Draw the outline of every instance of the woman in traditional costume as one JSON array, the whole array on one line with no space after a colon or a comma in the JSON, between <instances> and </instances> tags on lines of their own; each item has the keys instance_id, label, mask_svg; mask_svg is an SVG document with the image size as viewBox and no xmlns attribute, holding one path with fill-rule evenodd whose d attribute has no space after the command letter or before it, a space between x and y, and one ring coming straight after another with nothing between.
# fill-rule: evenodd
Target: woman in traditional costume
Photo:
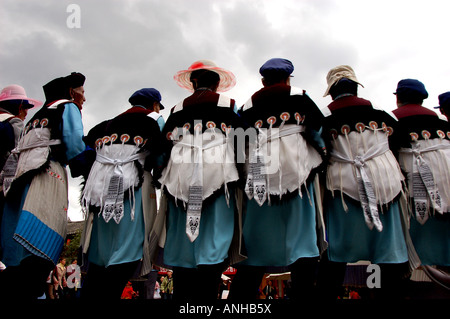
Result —
<instances>
[{"instance_id":1,"label":"woman in traditional costume","mask_svg":"<svg viewBox=\"0 0 450 319\"><path fill-rule=\"evenodd\" d=\"M290 60L275 58L269 60L260 67L264 87L252 95L238 112L246 123L254 130L256 138L250 141L246 166L246 180L245 191L247 195L243 212L243 238L247 259L235 265L237 273L233 280L229 299L255 299L264 273L290 271L292 280L291 298L302 299L312 297L319 254L318 238L316 230L319 226L321 217L317 215L314 181L324 154L324 144L317 138L323 116L319 109L305 91L290 85L290 78L294 68Z\"/></svg>"},{"instance_id":2,"label":"woman in traditional costume","mask_svg":"<svg viewBox=\"0 0 450 319\"><path fill-rule=\"evenodd\" d=\"M18 85L9 85L2 89L0 93L0 131L2 143L0 147L0 169L2 169L5 162L11 151L16 146L24 127L24 121L27 115L28 110L32 108L41 106L42 102L34 99L28 98L24 88Z\"/></svg>"},{"instance_id":3,"label":"woman in traditional costume","mask_svg":"<svg viewBox=\"0 0 450 319\"><path fill-rule=\"evenodd\" d=\"M2 170L5 163L11 152L17 145L24 127L24 121L27 115L29 109L41 106L43 102L27 97L27 96L24 88L18 85L9 85L2 89L0 93L0 137L1 141L0 148L0 171ZM3 214L4 196L1 183L0 184L0 226ZM2 255L1 240L0 242L0 261Z\"/></svg>"},{"instance_id":4,"label":"woman in traditional costume","mask_svg":"<svg viewBox=\"0 0 450 319\"><path fill-rule=\"evenodd\" d=\"M328 243L327 254L322 257L319 281L320 290L332 298L336 298L338 293L337 289L342 286L347 263L353 263L362 260L381 265L381 291L394 293L400 295L399 291L402 272L408 259L408 252L405 237L405 219L400 206L400 199L404 196L403 187L404 178L394 155L389 147L392 135L396 133L396 117L373 106L371 102L357 96L358 82L354 72L350 66L343 65L331 69L327 76L328 87L324 96L331 95L333 102L321 111L325 114L323 135L330 153L330 158L326 174L326 192L324 198L324 210Z\"/></svg>"},{"instance_id":5,"label":"woman in traditional costume","mask_svg":"<svg viewBox=\"0 0 450 319\"><path fill-rule=\"evenodd\" d=\"M73 89L83 87L85 78L81 73L73 73L66 77L58 78L48 83L43 87L46 99L44 106L33 116L26 126L17 146L11 153L2 171L3 191L5 195L5 201L1 235L3 251L2 261L7 265L7 269L0 275L0 286L9 288L7 298L22 296L26 298L35 298L41 296L45 290L48 275L58 261L65 241L67 224L68 190L66 165L70 165L72 177L88 174L83 170L86 166L85 147L83 140L83 129L80 106L73 101Z\"/></svg>"},{"instance_id":6,"label":"woman in traditional costume","mask_svg":"<svg viewBox=\"0 0 450 319\"><path fill-rule=\"evenodd\" d=\"M147 275L152 269L149 251L149 234L156 216L156 192L152 183L153 179L152 172L156 166L157 158L161 152L161 134L158 122L164 121L158 111L164 108L160 103L161 97L159 91L153 88L144 88L133 93L129 99L131 107L121 114L110 120L105 121L92 128L86 138L86 143L96 150L96 159L91 169L82 194L82 203L87 215L87 219L81 245L89 263L87 275L82 296L89 299L119 299L126 284L135 272L142 276ZM99 296L98 291L104 291Z\"/></svg>"},{"instance_id":7,"label":"woman in traditional costume","mask_svg":"<svg viewBox=\"0 0 450 319\"><path fill-rule=\"evenodd\" d=\"M423 83L414 79L404 79L399 82L395 93L398 107L392 112L398 117L398 147L394 150L398 155L398 161L407 179L409 200L410 226L410 232L413 243L422 265L427 266L450 266L450 126L445 116L437 113L430 109L422 106L423 100L427 98L428 94ZM430 267L425 267L428 273L433 271ZM447 287L449 287L449 278L447 274ZM429 273L434 278L433 274Z\"/></svg>"},{"instance_id":8,"label":"woman in traditional costume","mask_svg":"<svg viewBox=\"0 0 450 319\"><path fill-rule=\"evenodd\" d=\"M174 299L183 300L188 299L211 300L217 298L221 275L228 265L229 253L235 228L236 200L236 183L239 179L233 144L233 130L240 126L240 119L234 111L235 101L224 95L217 93L227 91L235 85L235 77L231 72L217 66L212 61L201 60L193 63L187 70L179 71L174 77L176 84L194 93L174 106L163 131L167 146L166 153L168 155L160 181L163 192L161 207L167 205L166 218L166 237L163 256L165 264L173 268L174 292Z\"/></svg>"}]
</instances>

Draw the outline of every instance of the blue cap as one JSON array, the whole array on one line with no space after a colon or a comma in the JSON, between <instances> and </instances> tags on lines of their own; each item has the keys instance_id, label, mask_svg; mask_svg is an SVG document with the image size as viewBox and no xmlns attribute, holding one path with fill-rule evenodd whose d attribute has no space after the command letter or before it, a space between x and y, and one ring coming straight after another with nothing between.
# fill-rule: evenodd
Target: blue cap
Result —
<instances>
[{"instance_id":1,"label":"blue cap","mask_svg":"<svg viewBox=\"0 0 450 319\"><path fill-rule=\"evenodd\" d=\"M294 67L290 60L279 58L272 58L266 62L262 65L259 71L262 76L265 77L275 74L279 75L283 75L290 76L294 69Z\"/></svg>"},{"instance_id":2,"label":"blue cap","mask_svg":"<svg viewBox=\"0 0 450 319\"><path fill-rule=\"evenodd\" d=\"M402 93L411 94L417 95L417 94L421 96L421 98L426 99L428 96L428 92L427 92L423 83L417 80L413 79L403 79L398 82L396 93L395 91L394 94Z\"/></svg>"},{"instance_id":3,"label":"blue cap","mask_svg":"<svg viewBox=\"0 0 450 319\"><path fill-rule=\"evenodd\" d=\"M163 110L164 106L160 103L161 99L161 95L159 91L153 88L143 88L133 93L129 100L128 100L130 104L135 105L139 105L143 106L147 108L151 108L152 107L154 102L159 102L160 104L160 109Z\"/></svg>"},{"instance_id":4,"label":"blue cap","mask_svg":"<svg viewBox=\"0 0 450 319\"><path fill-rule=\"evenodd\" d=\"M437 109L437 108L446 107L450 106L450 92L446 92L441 94L438 96L439 103L439 106L433 107Z\"/></svg>"}]
</instances>

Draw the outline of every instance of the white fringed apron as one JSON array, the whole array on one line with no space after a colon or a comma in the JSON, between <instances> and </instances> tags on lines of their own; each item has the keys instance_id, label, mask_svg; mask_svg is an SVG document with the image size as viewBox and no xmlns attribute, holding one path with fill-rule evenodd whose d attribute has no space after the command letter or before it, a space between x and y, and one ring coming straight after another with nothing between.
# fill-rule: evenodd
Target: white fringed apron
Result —
<instances>
[{"instance_id":1,"label":"white fringed apron","mask_svg":"<svg viewBox=\"0 0 450 319\"><path fill-rule=\"evenodd\" d=\"M343 199L343 194L346 194L361 203L366 224L371 230L374 226L378 231L382 231L383 227L379 218L378 205L389 204L402 190L402 182L404 178L397 162L389 147L387 134L376 130L367 129L362 132L352 132L339 135L332 140L333 148L331 155L330 164L327 170L327 188L332 191L337 190L341 192L343 206L346 211L347 207Z\"/></svg>"},{"instance_id":2,"label":"white fringed apron","mask_svg":"<svg viewBox=\"0 0 450 319\"><path fill-rule=\"evenodd\" d=\"M413 205L416 218L419 223L423 224L428 220L431 210L441 213L450 211L450 190L448 186L450 183L450 142L442 139L426 140L414 141L411 148L404 148L400 149L399 162L403 169L407 172L410 194L414 201Z\"/></svg>"},{"instance_id":3,"label":"white fringed apron","mask_svg":"<svg viewBox=\"0 0 450 319\"><path fill-rule=\"evenodd\" d=\"M96 206L101 208L100 213L106 222L109 222L111 218L118 224L124 215L123 203L124 199L124 193L127 189L130 195L131 209L131 219L134 220L134 188L139 185L139 173L134 161L138 160L141 165L143 165L148 152L139 152L142 150L137 145L124 144L112 144L97 148L97 153L96 160L92 167L82 195L82 202L85 210L88 211L90 205Z\"/></svg>"},{"instance_id":4,"label":"white fringed apron","mask_svg":"<svg viewBox=\"0 0 450 319\"><path fill-rule=\"evenodd\" d=\"M246 193L249 199L254 199L261 207L268 198L270 199L269 195L281 195L300 189L305 183L312 169L318 167L322 161L322 159L318 152L311 146L306 141L301 134L305 129L304 125L287 124L279 127L266 129L258 129L258 133L257 142L251 145L249 149L249 161L247 164L247 180L245 188ZM303 193L300 190L299 195Z\"/></svg>"},{"instance_id":5,"label":"white fringed apron","mask_svg":"<svg viewBox=\"0 0 450 319\"><path fill-rule=\"evenodd\" d=\"M202 206L202 202L217 190L224 186L227 202L229 198L227 183L238 180L238 173L235 165L234 156L234 149L229 137L223 134L217 129L208 129L203 133L196 132L193 136L186 129L181 139L173 140L174 144L167 167L163 171L162 176L159 181L175 199L180 199L187 205L186 228L186 233L192 243L198 236ZM176 134L172 134L173 138L176 139Z\"/></svg>"}]
</instances>

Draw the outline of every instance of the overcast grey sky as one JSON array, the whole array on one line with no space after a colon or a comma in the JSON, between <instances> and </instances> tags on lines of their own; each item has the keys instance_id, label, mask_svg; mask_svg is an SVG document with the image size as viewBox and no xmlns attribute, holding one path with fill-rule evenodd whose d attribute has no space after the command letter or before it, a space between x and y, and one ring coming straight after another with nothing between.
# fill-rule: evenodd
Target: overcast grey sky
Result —
<instances>
[{"instance_id":1,"label":"overcast grey sky","mask_svg":"<svg viewBox=\"0 0 450 319\"><path fill-rule=\"evenodd\" d=\"M431 108L438 105L437 95L450 90L448 52L448 16L450 2L441 0L416 1L410 0L161 0L0 0L0 88L13 83L22 85L30 97L44 100L42 86L54 78L76 71L87 75L85 86L87 100L83 109L85 132L101 121L114 116L129 107L128 98L135 91L144 87L156 87L163 96L163 104L169 109L190 93L176 86L172 76L198 59L209 59L234 73L237 79L237 87L225 93L242 105L261 85L258 70L265 61L273 57L282 57L291 60L295 67L291 84L305 89L320 108L330 103L330 97L322 98L326 85L325 77L329 69L340 64L351 64L364 88L360 88L359 95L387 110L396 108L393 93L398 81L404 78L415 78L423 81L430 95L423 105ZM73 219L79 219L77 200L79 194L76 183L71 182L69 215ZM74 11L66 12L69 4L76 4L80 10L79 27L69 28L68 21L72 21ZM167 109L162 114L167 117Z\"/></svg>"}]
</instances>

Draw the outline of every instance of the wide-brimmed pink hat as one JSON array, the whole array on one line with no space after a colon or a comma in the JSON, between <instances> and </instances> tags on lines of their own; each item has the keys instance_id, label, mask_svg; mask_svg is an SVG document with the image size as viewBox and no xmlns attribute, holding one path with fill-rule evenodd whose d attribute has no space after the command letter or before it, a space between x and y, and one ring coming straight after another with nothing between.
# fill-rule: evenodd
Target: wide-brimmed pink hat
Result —
<instances>
[{"instance_id":1,"label":"wide-brimmed pink hat","mask_svg":"<svg viewBox=\"0 0 450 319\"><path fill-rule=\"evenodd\" d=\"M0 103L1 101L14 100L26 100L35 107L41 106L43 103L41 101L27 97L25 90L22 86L17 85L13 84L15 85L11 85L4 87L0 93Z\"/></svg>"},{"instance_id":2,"label":"wide-brimmed pink hat","mask_svg":"<svg viewBox=\"0 0 450 319\"><path fill-rule=\"evenodd\" d=\"M224 92L229 90L234 87L236 83L236 79L233 73L229 71L219 67L213 62L209 60L200 60L195 62L186 70L179 71L175 74L174 79L180 87L184 88L192 92L194 91L193 85L190 79L191 73L194 71L203 69L212 71L216 73L220 76L220 80L217 92Z\"/></svg>"}]
</instances>

